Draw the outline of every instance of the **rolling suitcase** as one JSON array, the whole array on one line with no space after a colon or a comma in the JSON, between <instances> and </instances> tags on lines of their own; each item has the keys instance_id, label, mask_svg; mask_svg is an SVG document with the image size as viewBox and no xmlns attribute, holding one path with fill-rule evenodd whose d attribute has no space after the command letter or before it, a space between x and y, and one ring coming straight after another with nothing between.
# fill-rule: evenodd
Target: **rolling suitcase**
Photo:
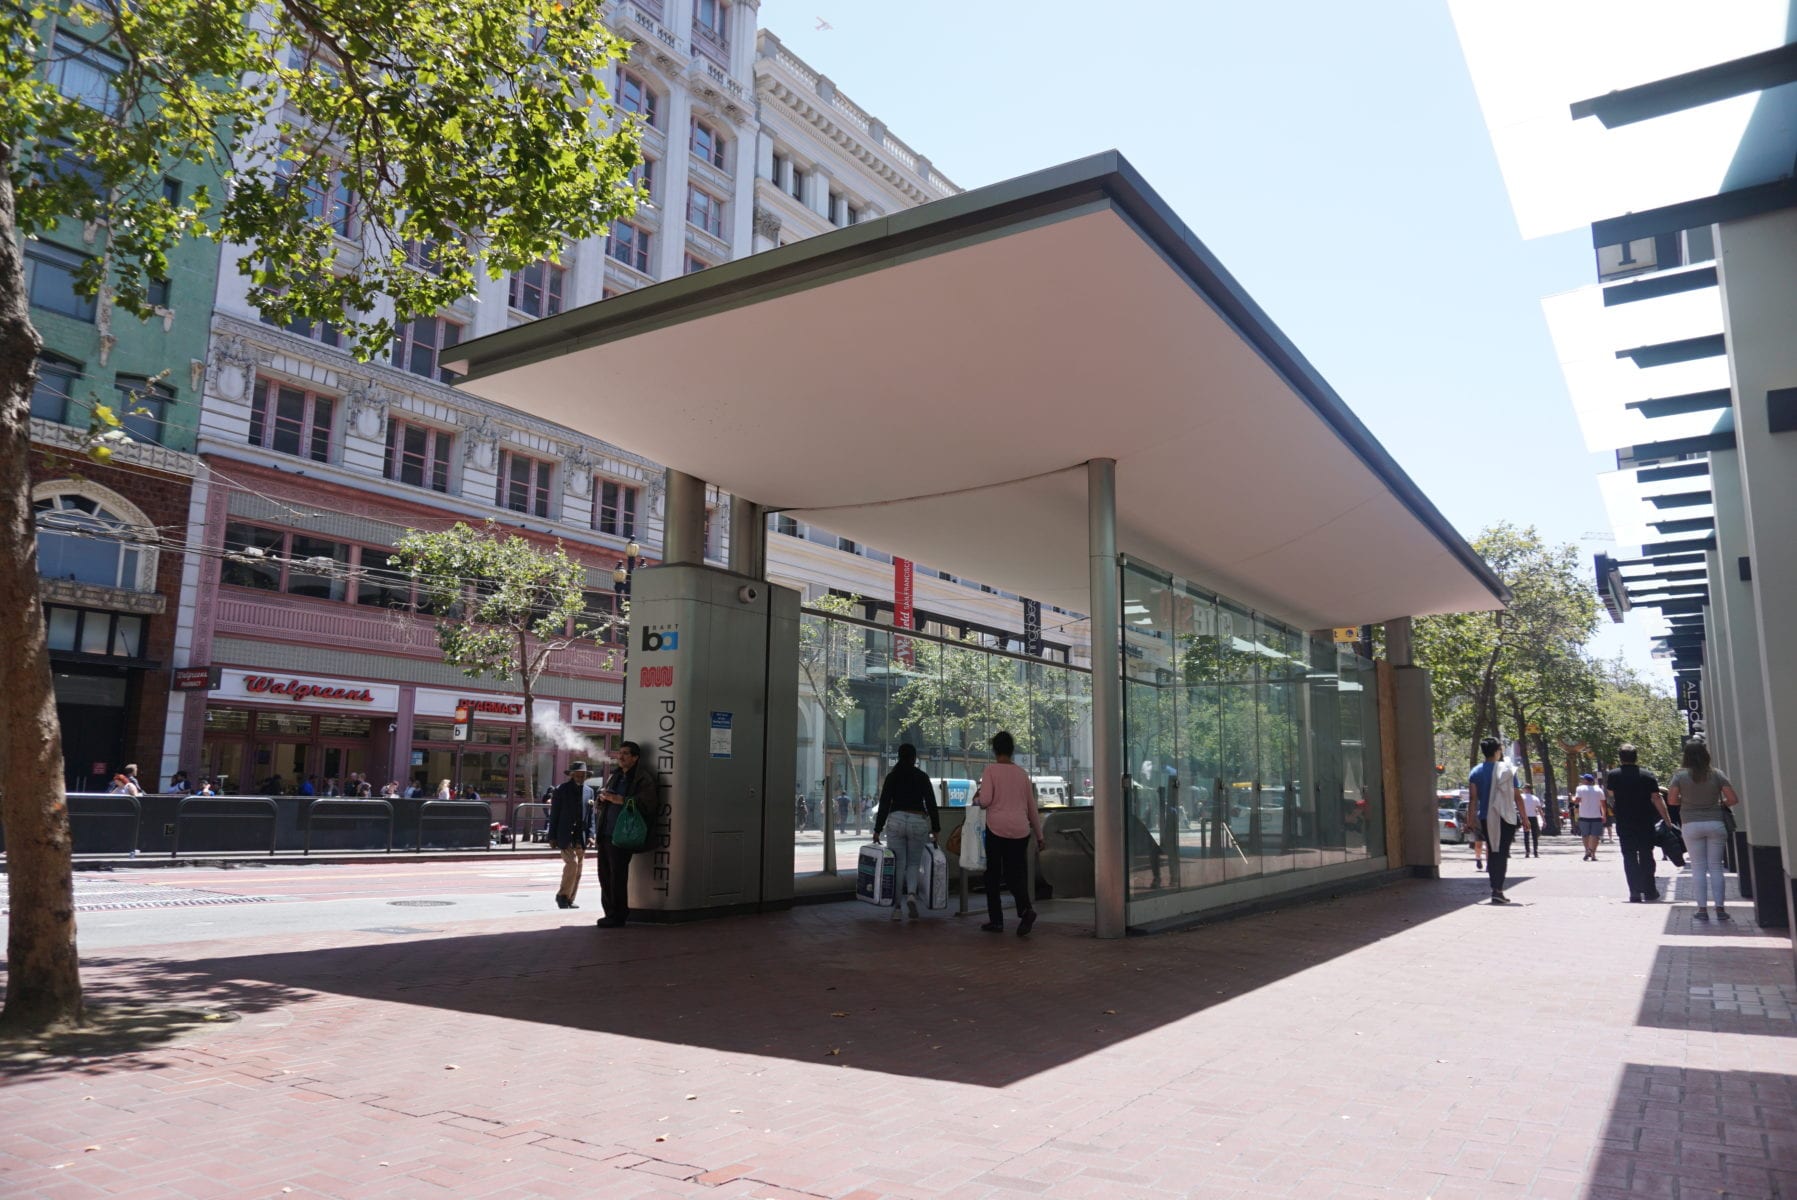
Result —
<instances>
[{"instance_id":1,"label":"rolling suitcase","mask_svg":"<svg viewBox=\"0 0 1797 1200\"><path fill-rule=\"evenodd\" d=\"M895 855L886 846L871 844L862 845L859 853L856 890L857 899L878 906L892 906L895 902Z\"/></svg>"},{"instance_id":2,"label":"rolling suitcase","mask_svg":"<svg viewBox=\"0 0 1797 1200\"><path fill-rule=\"evenodd\" d=\"M931 844L926 847L925 855L921 865L919 887L926 909L933 911L947 910L948 905L948 861L946 853L937 845Z\"/></svg>"}]
</instances>

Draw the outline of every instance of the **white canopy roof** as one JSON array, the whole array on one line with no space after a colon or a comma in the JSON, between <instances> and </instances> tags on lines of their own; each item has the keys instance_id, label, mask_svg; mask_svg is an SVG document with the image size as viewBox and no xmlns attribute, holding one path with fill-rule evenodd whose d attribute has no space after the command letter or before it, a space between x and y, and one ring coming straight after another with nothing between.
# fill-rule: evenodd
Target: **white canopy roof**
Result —
<instances>
[{"instance_id":1,"label":"white canopy roof","mask_svg":"<svg viewBox=\"0 0 1797 1200\"><path fill-rule=\"evenodd\" d=\"M455 349L471 392L624 445L731 492L871 545L1074 611L1089 611L1084 464L1092 458L1117 459L1119 549L1307 629L1501 606L1503 586L1258 308L1118 154L1098 156L830 233L469 343Z\"/></svg>"}]
</instances>

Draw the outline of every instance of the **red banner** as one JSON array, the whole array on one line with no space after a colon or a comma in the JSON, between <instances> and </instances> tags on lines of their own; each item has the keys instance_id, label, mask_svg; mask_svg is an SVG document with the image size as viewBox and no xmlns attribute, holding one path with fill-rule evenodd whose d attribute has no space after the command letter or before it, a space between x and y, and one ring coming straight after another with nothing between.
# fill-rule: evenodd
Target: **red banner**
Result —
<instances>
[{"instance_id":1,"label":"red banner","mask_svg":"<svg viewBox=\"0 0 1797 1200\"><path fill-rule=\"evenodd\" d=\"M912 561L895 557L893 561L894 573L894 628L899 629L915 629L914 588L914 565ZM907 667L914 666L914 652L912 639L895 636L893 644L893 658Z\"/></svg>"}]
</instances>

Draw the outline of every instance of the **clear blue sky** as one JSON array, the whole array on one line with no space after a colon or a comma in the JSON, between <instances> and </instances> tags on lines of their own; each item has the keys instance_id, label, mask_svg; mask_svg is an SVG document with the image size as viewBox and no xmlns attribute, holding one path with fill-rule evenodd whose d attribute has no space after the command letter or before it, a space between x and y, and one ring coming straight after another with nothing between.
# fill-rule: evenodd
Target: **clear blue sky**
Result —
<instances>
[{"instance_id":1,"label":"clear blue sky","mask_svg":"<svg viewBox=\"0 0 1797 1200\"><path fill-rule=\"evenodd\" d=\"M762 0L760 23L963 187L979 186L1100 150L1120 149L1257 299L1455 525L1469 537L1498 519L1537 527L1549 540L1612 549L1583 535L1609 529L1594 477L1607 458L1585 451L1539 306L1540 297L1593 282L1590 245L1579 232L1526 243L1520 239L1446 7L1437 0L1345 4L1337 0L1111 0L1107 3L1003 0ZM1592 649L1617 654L1667 680L1636 620L1618 628L1607 621Z\"/></svg>"}]
</instances>

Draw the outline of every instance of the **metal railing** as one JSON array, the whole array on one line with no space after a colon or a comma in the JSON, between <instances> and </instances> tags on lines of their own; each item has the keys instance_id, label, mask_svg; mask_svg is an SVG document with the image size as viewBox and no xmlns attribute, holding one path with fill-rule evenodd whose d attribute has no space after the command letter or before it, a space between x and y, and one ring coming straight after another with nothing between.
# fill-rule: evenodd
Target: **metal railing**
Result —
<instances>
[{"instance_id":1,"label":"metal railing","mask_svg":"<svg viewBox=\"0 0 1797 1200\"><path fill-rule=\"evenodd\" d=\"M527 810L541 810L546 825L551 805L539 802L523 802L513 806L511 822L512 848L514 853L524 838L524 833L521 827L521 815Z\"/></svg>"},{"instance_id":2,"label":"metal railing","mask_svg":"<svg viewBox=\"0 0 1797 1200\"><path fill-rule=\"evenodd\" d=\"M74 820L129 819L131 823L129 846L133 856L137 853L141 829L142 805L136 797L121 794L89 795L68 794L66 798L71 826L71 845L73 845L73 824ZM128 805L128 811L82 811L90 806L110 805Z\"/></svg>"},{"instance_id":3,"label":"metal railing","mask_svg":"<svg viewBox=\"0 0 1797 1200\"><path fill-rule=\"evenodd\" d=\"M175 820L170 857L180 854L180 840L182 823L190 814L190 810L224 809L230 806L254 806L256 812L201 811L192 815L221 820L265 820L269 821L268 854L272 856L276 851L279 824L278 807L273 799L252 797L185 797L179 803Z\"/></svg>"},{"instance_id":4,"label":"metal railing","mask_svg":"<svg viewBox=\"0 0 1797 1200\"><path fill-rule=\"evenodd\" d=\"M391 853L393 848L395 816L392 804L386 799L355 799L321 798L314 801L306 810L303 854L310 855L313 828L316 822L323 820L355 821L372 820L384 815L387 825L387 839L386 852ZM327 807L333 811L320 812Z\"/></svg>"},{"instance_id":5,"label":"metal railing","mask_svg":"<svg viewBox=\"0 0 1797 1200\"><path fill-rule=\"evenodd\" d=\"M482 823L482 839L488 850L492 849L491 829L492 817L491 805L483 801L431 800L421 804L418 816L416 848L421 852L425 849L424 830L427 823L441 823L478 820Z\"/></svg>"}]
</instances>

